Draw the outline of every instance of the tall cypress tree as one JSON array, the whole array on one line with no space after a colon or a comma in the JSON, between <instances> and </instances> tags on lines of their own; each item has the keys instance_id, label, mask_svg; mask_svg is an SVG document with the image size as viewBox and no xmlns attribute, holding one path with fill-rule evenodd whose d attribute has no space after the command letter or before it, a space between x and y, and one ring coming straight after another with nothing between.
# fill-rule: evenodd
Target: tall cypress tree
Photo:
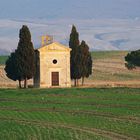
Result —
<instances>
[{"instance_id":1,"label":"tall cypress tree","mask_svg":"<svg viewBox=\"0 0 140 140\"><path fill-rule=\"evenodd\" d=\"M34 52L33 43L31 41L31 34L28 27L25 25L24 24L20 30L19 37L19 41L18 46L16 51L18 59L19 62L17 63L19 64L18 67L20 75L24 81L24 88L27 88L28 87L27 82L27 80L32 78L34 74L35 69L34 60Z\"/></svg>"},{"instance_id":2,"label":"tall cypress tree","mask_svg":"<svg viewBox=\"0 0 140 140\"><path fill-rule=\"evenodd\" d=\"M78 83L78 79L81 79L82 77L82 86L84 83L84 78L87 77L92 74L92 59L91 55L89 51L89 48L85 41L82 41L80 45L79 44L79 35L77 31L75 26L73 25L71 32L70 37L69 45L72 50L71 53L70 63L71 65L71 79L74 79L75 83L75 87Z\"/></svg>"},{"instance_id":3,"label":"tall cypress tree","mask_svg":"<svg viewBox=\"0 0 140 140\"><path fill-rule=\"evenodd\" d=\"M69 47L73 50L71 52L70 61L71 75L71 79L74 79L75 83L74 81L75 84L74 84L76 87L76 81L79 77L77 76L79 76L78 69L78 63L76 62L80 61L78 59L78 54L79 40L79 33L77 31L75 26L73 24L70 36L69 45Z\"/></svg>"},{"instance_id":4,"label":"tall cypress tree","mask_svg":"<svg viewBox=\"0 0 140 140\"><path fill-rule=\"evenodd\" d=\"M24 88L27 88L27 80L32 78L34 74L35 69L34 60L34 50L33 45L31 41L31 35L29 30L27 26L25 25L24 24L20 30L19 37L19 41L18 46L16 51L12 53L11 54L7 61L6 62L5 70L8 78L9 78L15 81L18 80L19 82L19 86L21 89L21 81L25 80L24 81Z\"/></svg>"},{"instance_id":5,"label":"tall cypress tree","mask_svg":"<svg viewBox=\"0 0 140 140\"><path fill-rule=\"evenodd\" d=\"M81 51L81 60L80 58L81 62L81 71L82 85L84 84L84 78L86 77L90 77L88 76L92 74L92 59L91 55L89 51L89 48L85 41L82 41L79 47Z\"/></svg>"},{"instance_id":6,"label":"tall cypress tree","mask_svg":"<svg viewBox=\"0 0 140 140\"><path fill-rule=\"evenodd\" d=\"M89 52L87 60L88 73L86 74L86 78L88 78L92 73L92 66L93 62L92 57L90 52Z\"/></svg>"}]
</instances>

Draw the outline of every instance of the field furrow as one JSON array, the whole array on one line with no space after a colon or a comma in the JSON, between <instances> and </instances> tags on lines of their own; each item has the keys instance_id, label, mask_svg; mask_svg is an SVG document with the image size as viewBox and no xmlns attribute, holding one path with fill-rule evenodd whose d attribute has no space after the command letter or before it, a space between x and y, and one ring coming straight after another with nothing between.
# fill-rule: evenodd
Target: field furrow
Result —
<instances>
[{"instance_id":1,"label":"field furrow","mask_svg":"<svg viewBox=\"0 0 140 140\"><path fill-rule=\"evenodd\" d=\"M135 138L124 135L109 131L101 130L102 129L90 128L92 129L84 127L83 128L75 126L63 124L56 123L46 122L35 121L21 120L9 118L0 118L0 120L6 121L8 120L9 122L9 120L17 122L22 124L37 125L41 126L41 127L45 126L46 127L57 127L69 129L72 129L72 131L79 131L83 133L89 133L94 135L98 135L103 137L115 140L121 139L119 140L136 140Z\"/></svg>"},{"instance_id":2,"label":"field furrow","mask_svg":"<svg viewBox=\"0 0 140 140\"><path fill-rule=\"evenodd\" d=\"M31 139L40 140L47 140L45 139L54 140L80 140L115 140L139 140L140 138L139 132L140 132L140 88L105 88L101 89L87 88L71 88L69 89L28 89L24 90L14 89L0 89L0 139L13 140L17 140L21 139L26 140L33 140Z\"/></svg>"}]
</instances>

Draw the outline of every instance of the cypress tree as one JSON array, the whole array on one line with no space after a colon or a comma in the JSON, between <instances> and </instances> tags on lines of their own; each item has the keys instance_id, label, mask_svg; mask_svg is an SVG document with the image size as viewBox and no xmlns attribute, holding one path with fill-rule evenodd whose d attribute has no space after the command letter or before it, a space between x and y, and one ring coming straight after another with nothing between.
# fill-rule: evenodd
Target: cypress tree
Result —
<instances>
[{"instance_id":1,"label":"cypress tree","mask_svg":"<svg viewBox=\"0 0 140 140\"><path fill-rule=\"evenodd\" d=\"M92 62L93 64L91 53L89 52L87 60L88 74L87 72L86 78L88 78L92 73Z\"/></svg>"},{"instance_id":2,"label":"cypress tree","mask_svg":"<svg viewBox=\"0 0 140 140\"><path fill-rule=\"evenodd\" d=\"M89 51L89 48L85 41L82 41L79 47L80 47L81 53L81 71L82 85L84 84L84 78L87 77L85 78L90 77L88 76L92 74L92 59L91 55Z\"/></svg>"},{"instance_id":3,"label":"cypress tree","mask_svg":"<svg viewBox=\"0 0 140 140\"><path fill-rule=\"evenodd\" d=\"M11 79L12 80L16 81L17 79L19 82L19 88L21 88L21 84L22 78L20 75L19 66L18 68L19 64L18 57L17 58L17 53L16 52L12 52L8 59L7 60L5 66L5 70L7 77Z\"/></svg>"},{"instance_id":4,"label":"cypress tree","mask_svg":"<svg viewBox=\"0 0 140 140\"><path fill-rule=\"evenodd\" d=\"M88 76L92 74L92 59L91 55L89 51L89 48L85 41L82 41L80 45L79 44L79 35L77 31L75 26L73 25L71 32L70 37L69 45L72 50L71 53L70 61L71 67L71 79L74 79L74 85L76 86L78 83L78 79L81 79L82 77L82 86L84 83L84 78L87 77L85 78L90 77Z\"/></svg>"},{"instance_id":5,"label":"cypress tree","mask_svg":"<svg viewBox=\"0 0 140 140\"><path fill-rule=\"evenodd\" d=\"M17 80L17 73L15 63L15 53L11 53L11 54L6 61L5 66L5 70L7 77L15 81Z\"/></svg>"},{"instance_id":6,"label":"cypress tree","mask_svg":"<svg viewBox=\"0 0 140 140\"><path fill-rule=\"evenodd\" d=\"M72 49L70 59L70 63L71 75L71 79L73 79L75 81L74 84L76 87L76 80L79 78L78 65L79 67L78 63L79 59L78 61L78 55L79 57L78 53L79 49L78 51L79 43L79 33L77 31L75 26L73 24L70 36L69 45L70 48Z\"/></svg>"},{"instance_id":7,"label":"cypress tree","mask_svg":"<svg viewBox=\"0 0 140 140\"><path fill-rule=\"evenodd\" d=\"M34 60L34 50L33 45L31 41L31 35L29 30L27 26L25 25L24 24L20 30L19 37L19 41L18 46L16 51L12 53L6 62L6 64L5 69L7 77L15 81L18 80L19 82L19 86L21 89L21 81L25 80L24 81L24 88L27 88L27 80L32 78L34 74L35 69Z\"/></svg>"},{"instance_id":8,"label":"cypress tree","mask_svg":"<svg viewBox=\"0 0 140 140\"><path fill-rule=\"evenodd\" d=\"M16 51L18 60L18 68L20 76L24 81L24 88L27 88L28 87L27 82L27 80L32 78L34 74L35 69L34 60L34 52L33 43L31 41L31 34L28 27L25 25L24 24L20 30L19 37L19 41L18 46Z\"/></svg>"}]
</instances>

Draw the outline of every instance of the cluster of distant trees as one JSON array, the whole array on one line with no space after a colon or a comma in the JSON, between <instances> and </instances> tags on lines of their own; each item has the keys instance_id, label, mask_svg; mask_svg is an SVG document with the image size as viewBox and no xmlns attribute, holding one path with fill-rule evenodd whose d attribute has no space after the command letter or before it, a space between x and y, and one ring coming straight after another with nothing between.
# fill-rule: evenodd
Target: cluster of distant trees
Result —
<instances>
[{"instance_id":1,"label":"cluster of distant trees","mask_svg":"<svg viewBox=\"0 0 140 140\"><path fill-rule=\"evenodd\" d=\"M31 40L31 34L29 28L25 25L23 25L19 33L19 40L17 48L14 52L13 51L6 62L5 70L8 78L9 78L15 81L18 80L19 82L19 88L23 88L21 82L24 81L24 88L28 87L27 80L33 78L35 72L34 55L34 49L33 44ZM70 57L70 63L71 79L74 80L74 85L77 86L78 84L78 80L82 78L82 86L84 83L84 79L85 77L89 77L92 73L92 57L90 52L89 51L89 47L85 41L82 41L80 44L79 38L79 34L77 31L75 26L73 24L72 29L70 34L69 47L72 49ZM133 69L137 67L140 67L140 50L136 50L138 51L133 51L127 54L125 58L126 62L125 66L129 69Z\"/></svg>"}]
</instances>

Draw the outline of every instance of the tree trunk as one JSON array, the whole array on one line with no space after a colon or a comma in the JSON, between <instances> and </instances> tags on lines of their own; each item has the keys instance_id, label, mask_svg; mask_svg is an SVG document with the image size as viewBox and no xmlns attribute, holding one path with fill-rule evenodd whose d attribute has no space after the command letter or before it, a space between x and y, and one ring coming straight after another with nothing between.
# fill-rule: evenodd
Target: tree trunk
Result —
<instances>
[{"instance_id":1,"label":"tree trunk","mask_svg":"<svg viewBox=\"0 0 140 140\"><path fill-rule=\"evenodd\" d=\"M76 88L76 79L74 79L74 85Z\"/></svg>"},{"instance_id":2,"label":"tree trunk","mask_svg":"<svg viewBox=\"0 0 140 140\"><path fill-rule=\"evenodd\" d=\"M82 77L82 87L84 84L84 77Z\"/></svg>"},{"instance_id":3,"label":"tree trunk","mask_svg":"<svg viewBox=\"0 0 140 140\"><path fill-rule=\"evenodd\" d=\"M79 82L77 78L77 86L79 86Z\"/></svg>"},{"instance_id":4,"label":"tree trunk","mask_svg":"<svg viewBox=\"0 0 140 140\"><path fill-rule=\"evenodd\" d=\"M24 81L24 88L28 88L27 80L27 76Z\"/></svg>"},{"instance_id":5,"label":"tree trunk","mask_svg":"<svg viewBox=\"0 0 140 140\"><path fill-rule=\"evenodd\" d=\"M21 89L22 88L21 84L21 80L17 80L19 81L19 88Z\"/></svg>"}]
</instances>

